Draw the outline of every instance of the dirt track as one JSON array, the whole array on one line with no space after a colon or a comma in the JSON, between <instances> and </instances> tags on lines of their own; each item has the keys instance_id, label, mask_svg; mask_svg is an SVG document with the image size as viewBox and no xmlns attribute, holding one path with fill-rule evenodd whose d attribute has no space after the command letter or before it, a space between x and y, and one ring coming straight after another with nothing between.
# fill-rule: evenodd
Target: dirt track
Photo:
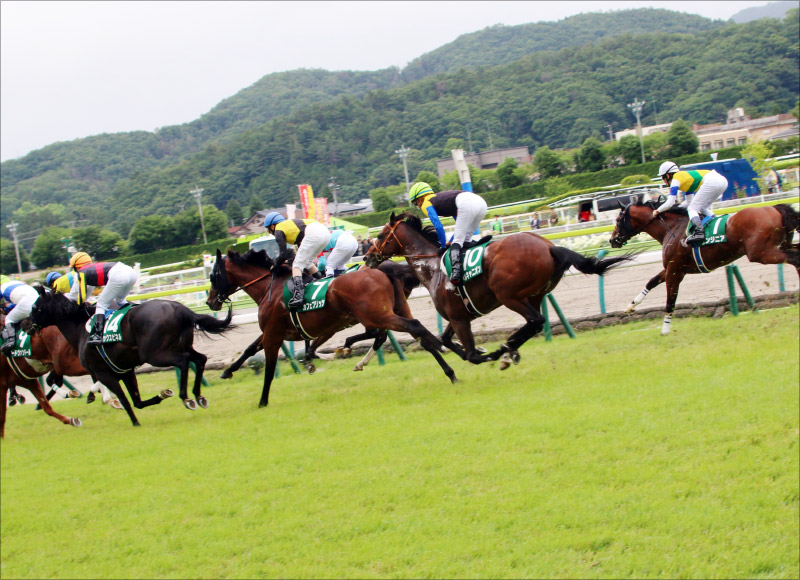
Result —
<instances>
[{"instance_id":1,"label":"dirt track","mask_svg":"<svg viewBox=\"0 0 800 580\"><path fill-rule=\"evenodd\" d=\"M608 273L604 278L606 312L623 311L650 278L661 270L661 262L647 262L647 256L643 256L645 263L621 267ZM600 314L598 291L599 277L576 274L567 274L554 291L553 295L567 318L572 319ZM222 337L206 337L198 334L195 341L196 348L209 357L209 366L218 368L235 360L245 347L261 334L256 322L239 322L236 329ZM729 296L725 268L707 274L686 276L681 286L677 304L686 304L724 299ZM745 257L736 262L752 296L775 294L779 291L777 266L750 263ZM503 307L473 322L473 332L513 329L522 325L522 317ZM433 334L438 334L437 315L428 295L416 290L410 300L411 311ZM666 298L666 289L663 283L649 294L639 308L664 306ZM783 266L786 291L799 291L800 281L792 266ZM346 337L364 331L360 325L338 333L322 350L342 344ZM79 389L85 392L90 385L87 377L69 379ZM236 313L234 320L254 319L252 312ZM210 369L207 374L208 381L218 380L219 371ZM549 315L552 323L558 322L557 314L550 308ZM410 336L398 333L397 338L401 340ZM741 292L737 287L737 294L741 297Z\"/></svg>"}]
</instances>

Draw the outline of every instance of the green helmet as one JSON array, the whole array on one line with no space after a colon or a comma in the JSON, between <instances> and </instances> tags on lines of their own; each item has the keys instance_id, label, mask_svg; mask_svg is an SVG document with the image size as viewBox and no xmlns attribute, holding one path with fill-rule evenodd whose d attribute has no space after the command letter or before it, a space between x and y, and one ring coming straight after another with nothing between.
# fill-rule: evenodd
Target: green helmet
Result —
<instances>
[{"instance_id":1,"label":"green helmet","mask_svg":"<svg viewBox=\"0 0 800 580\"><path fill-rule=\"evenodd\" d=\"M416 199L422 196L434 193L431 187L428 183L421 182L413 184L409 192L409 201L413 202Z\"/></svg>"}]
</instances>

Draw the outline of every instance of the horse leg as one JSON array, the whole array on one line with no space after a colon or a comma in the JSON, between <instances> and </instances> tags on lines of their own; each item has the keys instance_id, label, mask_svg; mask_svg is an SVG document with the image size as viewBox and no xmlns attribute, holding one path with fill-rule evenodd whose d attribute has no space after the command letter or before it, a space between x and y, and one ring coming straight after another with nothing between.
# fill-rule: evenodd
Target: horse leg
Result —
<instances>
[{"instance_id":1,"label":"horse leg","mask_svg":"<svg viewBox=\"0 0 800 580\"><path fill-rule=\"evenodd\" d=\"M666 276L667 292L666 312L662 326L661 335L669 335L671 327L672 314L674 311L680 284L685 274L682 272L673 272L669 271Z\"/></svg>"},{"instance_id":2,"label":"horse leg","mask_svg":"<svg viewBox=\"0 0 800 580\"><path fill-rule=\"evenodd\" d=\"M404 318L395 314L391 314L388 319L387 323L381 323L380 328L411 334L414 338L419 340L422 347L433 356L446 375L453 383L457 382L457 378L452 368L449 366L441 355L443 351L443 344L417 320L412 318Z\"/></svg>"},{"instance_id":3,"label":"horse leg","mask_svg":"<svg viewBox=\"0 0 800 580\"><path fill-rule=\"evenodd\" d=\"M145 400L141 399L138 383L135 373L131 370L122 375L122 380L132 400L134 408L141 409L150 406L159 404L165 399L173 396L174 392L170 389L163 390L157 395ZM171 364L169 365L154 365L157 366L176 366Z\"/></svg>"},{"instance_id":4,"label":"horse leg","mask_svg":"<svg viewBox=\"0 0 800 580\"><path fill-rule=\"evenodd\" d=\"M55 418L64 424L80 427L82 423L80 419L68 417L55 412L51 406L38 382L34 380L25 385L25 386L34 396L45 413Z\"/></svg>"},{"instance_id":5,"label":"horse leg","mask_svg":"<svg viewBox=\"0 0 800 580\"><path fill-rule=\"evenodd\" d=\"M209 404L206 398L201 395L201 389L202 381L205 365L207 361L207 356L192 349L190 352L190 365L194 363L195 373L195 378L193 388L193 394L198 405L204 409L208 408Z\"/></svg>"},{"instance_id":6,"label":"horse leg","mask_svg":"<svg viewBox=\"0 0 800 580\"><path fill-rule=\"evenodd\" d=\"M134 413L130 402L124 393L117 376L109 372L107 373L102 373L103 376L93 376L97 382L101 383L110 391L115 395L128 415L134 427L140 426L140 424Z\"/></svg>"},{"instance_id":7,"label":"horse leg","mask_svg":"<svg viewBox=\"0 0 800 580\"><path fill-rule=\"evenodd\" d=\"M334 358L345 358L349 357L352 351L352 345L362 340L373 338L374 339L377 335L374 333L379 332L377 329L365 329L367 330L363 333L351 336L345 339L344 347L336 347L334 354Z\"/></svg>"},{"instance_id":8,"label":"horse leg","mask_svg":"<svg viewBox=\"0 0 800 580\"><path fill-rule=\"evenodd\" d=\"M543 296L537 296L521 301L508 299L503 301L504 306L525 317L526 323L510 335L505 343L500 348L489 355L494 361L502 354L500 370L506 370L511 363L518 364L520 360L518 349L528 340L543 330L545 322L545 318L541 313L540 309Z\"/></svg>"},{"instance_id":9,"label":"horse leg","mask_svg":"<svg viewBox=\"0 0 800 580\"><path fill-rule=\"evenodd\" d=\"M262 345L262 338L260 335L254 342L249 345L238 359L222 372L220 378L224 379L228 379L232 377L234 372L238 370L246 360L250 358L263 348Z\"/></svg>"},{"instance_id":10,"label":"horse leg","mask_svg":"<svg viewBox=\"0 0 800 580\"><path fill-rule=\"evenodd\" d=\"M749 261L764 264L771 264L788 263L796 268L800 276L800 249L792 247L787 249L783 249L773 246L768 246L763 244L755 245L750 244L745 247L747 257Z\"/></svg>"},{"instance_id":11,"label":"horse leg","mask_svg":"<svg viewBox=\"0 0 800 580\"><path fill-rule=\"evenodd\" d=\"M447 327L441 336L441 340L444 346L459 356L463 360L467 360L467 356L464 348L453 340L453 337L455 330L452 324L448 323Z\"/></svg>"},{"instance_id":12,"label":"horse leg","mask_svg":"<svg viewBox=\"0 0 800 580\"><path fill-rule=\"evenodd\" d=\"M94 400L94 392L100 392L101 396L102 402L115 409L121 410L124 408L120 402L108 388L99 381L95 381L92 386L89 394L93 397L92 400Z\"/></svg>"},{"instance_id":13,"label":"horse leg","mask_svg":"<svg viewBox=\"0 0 800 580\"><path fill-rule=\"evenodd\" d=\"M635 309L643 300L648 293L655 287L664 282L666 270L663 270L648 281L644 289L631 302L626 309L627 314L635 311Z\"/></svg>"},{"instance_id":14,"label":"horse leg","mask_svg":"<svg viewBox=\"0 0 800 580\"><path fill-rule=\"evenodd\" d=\"M375 339L372 346L363 358L355 366L353 370L356 371L362 371L363 369L373 357L377 351L385 342L388 336L388 331L380 329L369 329L361 336L374 335Z\"/></svg>"},{"instance_id":15,"label":"horse leg","mask_svg":"<svg viewBox=\"0 0 800 580\"><path fill-rule=\"evenodd\" d=\"M259 403L259 407L264 407L268 406L268 402L271 383L274 377L275 368L278 360L278 355L282 342L283 332L264 337L264 351L265 357L264 380L261 397Z\"/></svg>"}]
</instances>

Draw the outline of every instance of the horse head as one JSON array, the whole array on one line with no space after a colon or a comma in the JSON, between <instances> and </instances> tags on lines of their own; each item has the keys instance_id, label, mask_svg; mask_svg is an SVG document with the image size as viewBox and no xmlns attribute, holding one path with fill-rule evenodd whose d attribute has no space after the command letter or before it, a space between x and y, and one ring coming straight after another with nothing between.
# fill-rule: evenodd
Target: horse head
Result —
<instances>
[{"instance_id":1,"label":"horse head","mask_svg":"<svg viewBox=\"0 0 800 580\"><path fill-rule=\"evenodd\" d=\"M61 321L69 321L78 324L82 324L93 314L94 306L87 303L80 305L70 300L64 295L38 286L37 291L39 296L34 302L30 313L31 330L38 333L43 328L54 325Z\"/></svg>"},{"instance_id":2,"label":"horse head","mask_svg":"<svg viewBox=\"0 0 800 580\"><path fill-rule=\"evenodd\" d=\"M230 300L230 296L236 289L231 290L232 286L227 276L223 257L220 250L217 247L216 254L216 258L210 274L210 281L211 285L206 303L209 308L213 311L217 311L221 310L223 303Z\"/></svg>"},{"instance_id":3,"label":"horse head","mask_svg":"<svg viewBox=\"0 0 800 580\"><path fill-rule=\"evenodd\" d=\"M635 233L631 221L630 210L632 202L626 205L619 201L621 209L618 215L615 226L610 239L610 245L614 248L621 248Z\"/></svg>"},{"instance_id":4,"label":"horse head","mask_svg":"<svg viewBox=\"0 0 800 580\"><path fill-rule=\"evenodd\" d=\"M376 238L366 254L364 262L370 268L376 268L382 263L390 257L399 254L402 248L395 234L395 230L403 220L392 211L388 222L383 228Z\"/></svg>"}]
</instances>

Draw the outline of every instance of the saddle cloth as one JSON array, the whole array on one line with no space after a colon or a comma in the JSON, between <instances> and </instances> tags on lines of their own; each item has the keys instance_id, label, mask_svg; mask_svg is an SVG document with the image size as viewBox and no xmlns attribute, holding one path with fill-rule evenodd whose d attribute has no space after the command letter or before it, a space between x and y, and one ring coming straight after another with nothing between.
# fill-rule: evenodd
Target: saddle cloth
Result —
<instances>
[{"instance_id":1,"label":"saddle cloth","mask_svg":"<svg viewBox=\"0 0 800 580\"><path fill-rule=\"evenodd\" d=\"M482 274L483 272L483 260L485 249L491 241L488 241L473 247L465 251L462 262L462 283L465 283ZM441 258L441 267L449 279L452 272L451 251L448 247L448 249Z\"/></svg>"},{"instance_id":2,"label":"saddle cloth","mask_svg":"<svg viewBox=\"0 0 800 580\"><path fill-rule=\"evenodd\" d=\"M726 214L721 216L706 217L702 221L704 229L705 241L699 245L703 246L726 242L726 229L727 221L731 214ZM686 234L688 237L691 223L687 224Z\"/></svg>"},{"instance_id":3,"label":"saddle cloth","mask_svg":"<svg viewBox=\"0 0 800 580\"><path fill-rule=\"evenodd\" d=\"M307 284L304 289L304 305L298 310L301 312L306 312L319 309L324 308L326 301L326 296L330 283L334 280L333 276L328 278L323 278ZM292 296L294 284L291 278L284 286L282 297L285 305L288 310L288 304Z\"/></svg>"},{"instance_id":4,"label":"saddle cloth","mask_svg":"<svg viewBox=\"0 0 800 580\"><path fill-rule=\"evenodd\" d=\"M118 342L122 341L122 337L120 329L120 325L125 315L129 313L133 304L130 303L119 309L112 311L107 311L105 321L102 344ZM87 332L91 332L92 326L92 317L87 322L85 327Z\"/></svg>"},{"instance_id":5,"label":"saddle cloth","mask_svg":"<svg viewBox=\"0 0 800 580\"><path fill-rule=\"evenodd\" d=\"M32 356L31 343L31 336L24 330L18 329L15 336L15 343L14 347L9 353L8 358L26 358Z\"/></svg>"}]
</instances>

